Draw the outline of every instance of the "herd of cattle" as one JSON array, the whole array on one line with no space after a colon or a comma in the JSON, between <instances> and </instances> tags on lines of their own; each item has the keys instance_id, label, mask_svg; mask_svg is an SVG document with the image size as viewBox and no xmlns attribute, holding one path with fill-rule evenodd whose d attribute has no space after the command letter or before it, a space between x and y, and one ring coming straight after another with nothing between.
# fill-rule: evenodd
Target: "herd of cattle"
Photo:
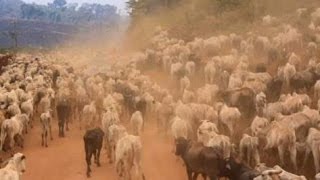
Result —
<instances>
[{"instance_id":1,"label":"herd of cattle","mask_svg":"<svg viewBox=\"0 0 320 180\"><path fill-rule=\"evenodd\" d=\"M41 128L41 145L48 148L48 138L52 139L51 129L56 118L59 129L59 137L64 137L70 122L74 125L79 123L79 128L85 131L84 139L87 168L86 174L89 178L91 174L91 159L94 155L94 162L100 167L100 153L103 147L107 151L109 162L114 164L119 179L145 179L142 164L142 154L143 144L141 136L146 123L156 122L159 133L168 134L174 139L175 155L183 160L189 180L196 180L199 174L205 179L228 178L232 180L302 180L308 178L320 179L320 113L320 70L318 41L320 25L320 8L312 12L302 8L297 10L295 18L310 18L310 25L307 30L277 22L277 18L269 16L263 17L262 24L266 29L271 28L278 33L273 33L272 37L252 32L242 35L235 34L214 36L207 39L197 38L193 41L187 42L169 37L168 33L159 28L152 39L149 49L131 56L128 61L120 61L114 64L105 72L97 71L94 75L85 69L76 69L66 63L50 61L43 58L19 57L11 59L9 63L1 66L0 87L0 150L7 151L16 148L23 148L23 138L32 127L40 122ZM25 170L25 155L17 153L3 164L0 173L0 180L19 180L21 175ZM147 71L155 71L177 86L164 88L147 75ZM306 34L316 37L307 39ZM312 153L313 163L309 162Z\"/></svg>"}]
</instances>

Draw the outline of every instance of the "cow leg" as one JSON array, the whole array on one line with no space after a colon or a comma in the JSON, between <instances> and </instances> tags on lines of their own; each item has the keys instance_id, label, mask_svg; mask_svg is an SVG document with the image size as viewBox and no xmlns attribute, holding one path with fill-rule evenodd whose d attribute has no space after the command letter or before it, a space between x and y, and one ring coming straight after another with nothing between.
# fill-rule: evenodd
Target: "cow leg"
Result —
<instances>
[{"instance_id":1,"label":"cow leg","mask_svg":"<svg viewBox=\"0 0 320 180\"><path fill-rule=\"evenodd\" d=\"M201 174L203 178L203 180L206 180L207 179L207 175L205 174Z\"/></svg>"},{"instance_id":2,"label":"cow leg","mask_svg":"<svg viewBox=\"0 0 320 180\"><path fill-rule=\"evenodd\" d=\"M100 155L101 149L100 147L97 151L97 166L100 167L101 166L100 161Z\"/></svg>"},{"instance_id":3,"label":"cow leg","mask_svg":"<svg viewBox=\"0 0 320 180\"><path fill-rule=\"evenodd\" d=\"M233 137L234 130L233 125L229 125L229 130L230 138L234 138Z\"/></svg>"},{"instance_id":4,"label":"cow leg","mask_svg":"<svg viewBox=\"0 0 320 180\"><path fill-rule=\"evenodd\" d=\"M295 172L299 171L298 170L296 156L297 156L297 152L295 144L295 141L294 144L291 146L289 148L291 161L293 164Z\"/></svg>"},{"instance_id":5,"label":"cow leg","mask_svg":"<svg viewBox=\"0 0 320 180\"><path fill-rule=\"evenodd\" d=\"M61 137L61 123L59 119L58 125L59 133L59 137Z\"/></svg>"},{"instance_id":6,"label":"cow leg","mask_svg":"<svg viewBox=\"0 0 320 180\"><path fill-rule=\"evenodd\" d=\"M93 152L94 157L94 161L97 165L97 151L99 150L95 149Z\"/></svg>"},{"instance_id":7,"label":"cow leg","mask_svg":"<svg viewBox=\"0 0 320 180\"><path fill-rule=\"evenodd\" d=\"M244 147L240 146L239 149L239 153L241 161L244 161L244 157L245 159L244 154Z\"/></svg>"},{"instance_id":8,"label":"cow leg","mask_svg":"<svg viewBox=\"0 0 320 180\"><path fill-rule=\"evenodd\" d=\"M284 166L285 162L284 164L284 149L283 145L279 145L281 146L278 146L278 151L280 160L281 166Z\"/></svg>"},{"instance_id":9,"label":"cow leg","mask_svg":"<svg viewBox=\"0 0 320 180\"><path fill-rule=\"evenodd\" d=\"M192 179L193 180L197 180L197 176L198 178L199 173L194 173Z\"/></svg>"},{"instance_id":10,"label":"cow leg","mask_svg":"<svg viewBox=\"0 0 320 180\"><path fill-rule=\"evenodd\" d=\"M10 135L10 149L13 149L14 147L15 142L14 138L14 134L12 132Z\"/></svg>"},{"instance_id":11,"label":"cow leg","mask_svg":"<svg viewBox=\"0 0 320 180\"><path fill-rule=\"evenodd\" d=\"M44 146L44 133L42 133L41 136L41 146Z\"/></svg>"},{"instance_id":12,"label":"cow leg","mask_svg":"<svg viewBox=\"0 0 320 180\"><path fill-rule=\"evenodd\" d=\"M115 145L113 145L111 151L111 159L112 163L115 162L115 149L116 149Z\"/></svg>"},{"instance_id":13,"label":"cow leg","mask_svg":"<svg viewBox=\"0 0 320 180\"><path fill-rule=\"evenodd\" d=\"M59 137L61 137L61 125L59 125Z\"/></svg>"},{"instance_id":14,"label":"cow leg","mask_svg":"<svg viewBox=\"0 0 320 180\"><path fill-rule=\"evenodd\" d=\"M0 151L3 150L3 145L6 137L6 133L3 131L6 131L2 129L0 135Z\"/></svg>"},{"instance_id":15,"label":"cow leg","mask_svg":"<svg viewBox=\"0 0 320 180\"><path fill-rule=\"evenodd\" d=\"M90 173L91 171L90 167L91 163L91 159L92 153L90 152L89 151L86 155L87 169L87 177L90 177Z\"/></svg>"},{"instance_id":16,"label":"cow leg","mask_svg":"<svg viewBox=\"0 0 320 180\"><path fill-rule=\"evenodd\" d=\"M320 168L319 165L320 167L319 162L319 152L318 148L314 148L314 150L312 150L314 161L316 173L318 173Z\"/></svg>"},{"instance_id":17,"label":"cow leg","mask_svg":"<svg viewBox=\"0 0 320 180\"><path fill-rule=\"evenodd\" d=\"M65 137L64 133L64 129L65 123L64 121L61 125L61 136L64 137Z\"/></svg>"},{"instance_id":18,"label":"cow leg","mask_svg":"<svg viewBox=\"0 0 320 180\"><path fill-rule=\"evenodd\" d=\"M69 118L67 118L65 122L66 126L66 131L69 131L69 124L68 126L69 122Z\"/></svg>"},{"instance_id":19,"label":"cow leg","mask_svg":"<svg viewBox=\"0 0 320 180\"><path fill-rule=\"evenodd\" d=\"M79 115L78 119L79 121L79 129L82 130L82 118L80 117L83 117ZM80 114L80 112L77 113Z\"/></svg>"},{"instance_id":20,"label":"cow leg","mask_svg":"<svg viewBox=\"0 0 320 180\"><path fill-rule=\"evenodd\" d=\"M308 146L305 151L305 154L302 167L303 168L306 166L307 162L307 161L309 158L310 152L311 154L311 150Z\"/></svg>"},{"instance_id":21,"label":"cow leg","mask_svg":"<svg viewBox=\"0 0 320 180\"><path fill-rule=\"evenodd\" d=\"M142 175L142 180L145 180L145 176L143 172Z\"/></svg>"},{"instance_id":22,"label":"cow leg","mask_svg":"<svg viewBox=\"0 0 320 180\"><path fill-rule=\"evenodd\" d=\"M113 145L110 144L108 140L107 143L108 141L107 148L107 155L109 159L109 160L110 165L113 161L112 156L113 151L112 153L113 149Z\"/></svg>"},{"instance_id":23,"label":"cow leg","mask_svg":"<svg viewBox=\"0 0 320 180\"><path fill-rule=\"evenodd\" d=\"M48 147L47 139L48 137L48 131L46 131L45 134L45 147Z\"/></svg>"},{"instance_id":24,"label":"cow leg","mask_svg":"<svg viewBox=\"0 0 320 180\"><path fill-rule=\"evenodd\" d=\"M107 135L105 133L104 138L104 148L106 151L108 147L107 146L108 140L107 139Z\"/></svg>"},{"instance_id":25,"label":"cow leg","mask_svg":"<svg viewBox=\"0 0 320 180\"><path fill-rule=\"evenodd\" d=\"M187 165L186 169L188 177L188 180L193 180L192 177L192 171L191 170Z\"/></svg>"},{"instance_id":26,"label":"cow leg","mask_svg":"<svg viewBox=\"0 0 320 180\"><path fill-rule=\"evenodd\" d=\"M260 156L257 148L254 153L254 155L255 165L261 164L260 163Z\"/></svg>"},{"instance_id":27,"label":"cow leg","mask_svg":"<svg viewBox=\"0 0 320 180\"><path fill-rule=\"evenodd\" d=\"M53 140L52 133L52 129L50 124L49 127L50 140Z\"/></svg>"},{"instance_id":28,"label":"cow leg","mask_svg":"<svg viewBox=\"0 0 320 180\"><path fill-rule=\"evenodd\" d=\"M249 146L247 149L247 161L248 165L251 165L251 152Z\"/></svg>"},{"instance_id":29,"label":"cow leg","mask_svg":"<svg viewBox=\"0 0 320 180\"><path fill-rule=\"evenodd\" d=\"M33 117L34 119L33 114L31 114L30 117L30 122L29 123L31 128L33 128Z\"/></svg>"}]
</instances>

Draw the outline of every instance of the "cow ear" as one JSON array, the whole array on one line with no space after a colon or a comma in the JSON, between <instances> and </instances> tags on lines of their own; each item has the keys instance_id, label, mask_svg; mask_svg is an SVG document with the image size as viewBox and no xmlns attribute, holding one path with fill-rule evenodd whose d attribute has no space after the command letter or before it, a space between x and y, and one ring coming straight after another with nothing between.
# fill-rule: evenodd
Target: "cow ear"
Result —
<instances>
[{"instance_id":1,"label":"cow ear","mask_svg":"<svg viewBox=\"0 0 320 180\"><path fill-rule=\"evenodd\" d=\"M26 158L26 156L24 154L21 158L21 160L27 159Z\"/></svg>"}]
</instances>

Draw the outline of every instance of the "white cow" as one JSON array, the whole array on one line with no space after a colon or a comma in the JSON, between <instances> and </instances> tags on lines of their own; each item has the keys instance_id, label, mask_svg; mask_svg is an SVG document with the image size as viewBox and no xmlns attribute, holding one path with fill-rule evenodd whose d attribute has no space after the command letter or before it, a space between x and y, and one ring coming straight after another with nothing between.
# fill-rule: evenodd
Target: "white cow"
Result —
<instances>
[{"instance_id":1,"label":"white cow","mask_svg":"<svg viewBox=\"0 0 320 180\"><path fill-rule=\"evenodd\" d=\"M309 156L312 151L313 158L314 160L314 164L316 172L319 172L320 168L320 163L319 165L320 158L320 154L319 150L320 146L320 131L314 128L310 128L308 132L308 134L306 142L305 158L304 159L303 166L305 167L306 164Z\"/></svg>"},{"instance_id":2,"label":"white cow","mask_svg":"<svg viewBox=\"0 0 320 180\"><path fill-rule=\"evenodd\" d=\"M207 145L209 140L210 140L212 132L218 134L219 132L216 124L207 120L202 120L202 121L197 131L197 135L198 141L199 142L205 145Z\"/></svg>"},{"instance_id":3,"label":"white cow","mask_svg":"<svg viewBox=\"0 0 320 180\"><path fill-rule=\"evenodd\" d=\"M125 179L125 180L130 179L145 179L144 174L142 170L142 145L141 140L139 136L127 135L126 135L119 140L117 144L116 149L115 155L116 161L115 160L116 171L119 177Z\"/></svg>"},{"instance_id":4,"label":"white cow","mask_svg":"<svg viewBox=\"0 0 320 180\"><path fill-rule=\"evenodd\" d=\"M109 145L108 156L110 161L108 162L113 163L115 160L115 154L116 146L119 140L123 137L127 135L127 132L125 127L121 125L115 124L114 124L110 126L108 130L108 141Z\"/></svg>"},{"instance_id":5,"label":"white cow","mask_svg":"<svg viewBox=\"0 0 320 180\"><path fill-rule=\"evenodd\" d=\"M135 135L139 136L141 133L143 129L144 123L143 116L142 118L142 113L139 111L137 111L133 113L130 120L131 126L133 131L133 135Z\"/></svg>"},{"instance_id":6,"label":"white cow","mask_svg":"<svg viewBox=\"0 0 320 180\"><path fill-rule=\"evenodd\" d=\"M4 168L0 169L0 179L3 180L21 180L21 176L26 170L26 164L25 166L26 157L21 153L17 153L10 159L9 159L7 164Z\"/></svg>"},{"instance_id":7,"label":"white cow","mask_svg":"<svg viewBox=\"0 0 320 180\"><path fill-rule=\"evenodd\" d=\"M228 106L224 104L221 109L219 115L221 123L225 125L228 129L231 136L233 136L235 127L236 124L240 122L241 114L238 108L232 107L228 107Z\"/></svg>"},{"instance_id":8,"label":"white cow","mask_svg":"<svg viewBox=\"0 0 320 180\"><path fill-rule=\"evenodd\" d=\"M83 116L84 117L80 118L80 129L82 128L82 124L81 119L83 119L85 124L85 128L86 130L90 128L93 128L97 115L97 111L95 106L95 102L94 101L89 104L90 105L85 105L83 109Z\"/></svg>"},{"instance_id":9,"label":"white cow","mask_svg":"<svg viewBox=\"0 0 320 180\"><path fill-rule=\"evenodd\" d=\"M214 83L214 80L216 73L215 63L213 61L209 61L206 65L204 69L205 77L205 82L210 84Z\"/></svg>"},{"instance_id":10,"label":"white cow","mask_svg":"<svg viewBox=\"0 0 320 180\"><path fill-rule=\"evenodd\" d=\"M43 146L48 147L47 138L48 138L48 134L49 134L51 141L53 138L52 139L51 123L52 119L51 115L50 110L46 112L41 114L40 119L40 120L42 127L42 131L41 135L42 139L41 144Z\"/></svg>"},{"instance_id":11,"label":"white cow","mask_svg":"<svg viewBox=\"0 0 320 180\"><path fill-rule=\"evenodd\" d=\"M242 139L241 139L239 147L240 147L240 157L241 159L246 161L248 165L253 164L251 163L251 159L252 157L254 161L254 165L261 163L260 162L260 157L258 149L259 144L258 137L253 137L246 134L243 134ZM245 154L246 151L246 156Z\"/></svg>"},{"instance_id":12,"label":"white cow","mask_svg":"<svg viewBox=\"0 0 320 180\"><path fill-rule=\"evenodd\" d=\"M292 173L286 171L279 166L277 165L272 168L276 170L280 170L282 171L279 175L280 179L283 180L307 180L305 176L302 176L296 175Z\"/></svg>"},{"instance_id":13,"label":"white cow","mask_svg":"<svg viewBox=\"0 0 320 180\"><path fill-rule=\"evenodd\" d=\"M171 126L171 132L174 139L178 139L180 137L184 137L182 138L188 139L189 137L189 133L191 130L190 124L185 120L181 119L181 118L177 116L173 118Z\"/></svg>"},{"instance_id":14,"label":"white cow","mask_svg":"<svg viewBox=\"0 0 320 180\"><path fill-rule=\"evenodd\" d=\"M4 149L3 148L4 142L7 136L10 138L10 148L12 149L14 145L14 139L15 135L21 135L22 137L22 134L24 127L23 123L17 118L15 117L10 118L12 119L7 119L3 122L1 126L0 143L0 150Z\"/></svg>"}]
</instances>

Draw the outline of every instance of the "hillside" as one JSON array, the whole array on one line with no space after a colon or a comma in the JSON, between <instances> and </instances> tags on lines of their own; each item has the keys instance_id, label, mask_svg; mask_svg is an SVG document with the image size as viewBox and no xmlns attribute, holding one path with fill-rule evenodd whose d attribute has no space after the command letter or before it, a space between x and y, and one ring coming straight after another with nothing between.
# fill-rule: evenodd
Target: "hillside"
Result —
<instances>
[{"instance_id":1,"label":"hillside","mask_svg":"<svg viewBox=\"0 0 320 180\"><path fill-rule=\"evenodd\" d=\"M21 7L24 3L23 1L19 0L0 0L0 17L3 18L16 18L20 16L21 12Z\"/></svg>"},{"instance_id":2,"label":"hillside","mask_svg":"<svg viewBox=\"0 0 320 180\"><path fill-rule=\"evenodd\" d=\"M120 22L122 17L117 12L117 8L109 5L91 4L86 3L81 5L75 4L68 4L64 1L60 4L54 4L57 2L50 3L46 5L28 4L18 0L0 0L0 48L5 48L14 46L14 39L11 34L17 35L17 43L19 47L51 47L54 45L58 45L63 42L82 32L87 32L96 27L102 30L111 28L115 26Z\"/></svg>"}]
</instances>

